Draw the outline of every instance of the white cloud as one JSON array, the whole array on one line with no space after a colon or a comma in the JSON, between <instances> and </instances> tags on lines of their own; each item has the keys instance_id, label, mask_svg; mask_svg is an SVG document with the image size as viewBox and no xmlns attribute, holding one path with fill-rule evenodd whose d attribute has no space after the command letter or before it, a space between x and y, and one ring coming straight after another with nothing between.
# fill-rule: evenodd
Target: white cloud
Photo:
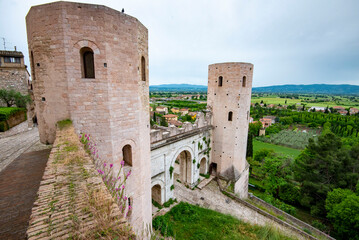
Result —
<instances>
[{"instance_id":1,"label":"white cloud","mask_svg":"<svg viewBox=\"0 0 359 240\"><path fill-rule=\"evenodd\" d=\"M320 83L344 83L359 84L359 16L357 12L359 8L359 2L354 0L336 1L320 0L316 1L304 0L299 1L289 0L272 0L268 1L250 0L226 0L222 1L208 0L198 0L168 1L164 0L144 1L135 0L127 1L115 0L111 1L79 1L105 5L118 10L124 8L126 13L138 18L149 30L150 78L150 84L173 83L181 82L185 83L206 84L207 78L208 64L217 62L240 61L246 61L254 64L254 86L293 83L301 84ZM30 6L47 2L38 0L18 0L12 1L0 0L0 37L5 37L11 46L16 45L27 57L27 45L25 23L25 18Z\"/></svg>"}]
</instances>

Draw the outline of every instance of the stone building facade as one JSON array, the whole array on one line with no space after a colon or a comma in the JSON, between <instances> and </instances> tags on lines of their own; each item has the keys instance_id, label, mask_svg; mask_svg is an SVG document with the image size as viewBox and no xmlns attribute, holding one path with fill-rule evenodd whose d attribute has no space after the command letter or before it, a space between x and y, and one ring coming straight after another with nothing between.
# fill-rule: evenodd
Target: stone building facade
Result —
<instances>
[{"instance_id":1,"label":"stone building facade","mask_svg":"<svg viewBox=\"0 0 359 240\"><path fill-rule=\"evenodd\" d=\"M20 92L24 95L28 95L29 78L29 74L26 66L24 63L24 57L22 52L16 51L10 51L0 50L0 89L6 89L8 90L13 89L16 91Z\"/></svg>"},{"instance_id":2,"label":"stone building facade","mask_svg":"<svg viewBox=\"0 0 359 240\"><path fill-rule=\"evenodd\" d=\"M248 193L248 176L249 166L246 160L246 152L249 118L252 83L253 65L249 63L241 63L233 62L231 63L223 63L213 64L209 66L208 81L208 90L207 103L213 114L213 140L212 157L213 165L222 177L235 181L235 192L239 194L242 198L246 198Z\"/></svg>"},{"instance_id":3,"label":"stone building facade","mask_svg":"<svg viewBox=\"0 0 359 240\"><path fill-rule=\"evenodd\" d=\"M65 119L71 119L78 133L82 132L90 134L98 146L100 157L110 163L118 170L122 160L126 161L127 169L131 171L134 177L130 177L127 183L127 193L130 197L128 205L133 206L130 221L133 227L140 231L145 226L151 225L151 178L150 153L149 94L148 71L148 30L135 18L104 6L67 2L57 2L32 7L26 17L29 53L32 73L35 106L41 143L53 143L55 138L56 122Z\"/></svg>"}]
</instances>

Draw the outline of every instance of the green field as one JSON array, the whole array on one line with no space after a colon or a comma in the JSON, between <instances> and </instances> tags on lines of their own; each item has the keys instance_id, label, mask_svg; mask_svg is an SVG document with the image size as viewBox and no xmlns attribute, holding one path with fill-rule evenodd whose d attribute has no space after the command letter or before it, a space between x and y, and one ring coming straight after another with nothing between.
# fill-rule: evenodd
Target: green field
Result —
<instances>
[{"instance_id":1,"label":"green field","mask_svg":"<svg viewBox=\"0 0 359 240\"><path fill-rule=\"evenodd\" d=\"M262 142L254 139L253 142L253 151L254 155L259 150L264 148L273 150L277 153L281 153L285 155L287 155L293 158L293 159L297 157L301 152L301 150L295 149L277 145Z\"/></svg>"},{"instance_id":2,"label":"green field","mask_svg":"<svg viewBox=\"0 0 359 240\"><path fill-rule=\"evenodd\" d=\"M302 103L306 105L306 107L318 106L319 107L325 107L342 106L347 108L352 107L358 107L359 103L357 102L350 101L349 99L345 98L341 98L336 102L331 101L325 102L320 102L316 103L308 102L303 101L303 99L280 98L276 96L276 94L271 96L263 97L252 97L251 100L252 103L259 103L262 101L267 104L274 104L279 105L277 104L286 105L292 105L298 103ZM313 99L313 97L304 97L306 98ZM287 101L287 103L284 102Z\"/></svg>"}]
</instances>

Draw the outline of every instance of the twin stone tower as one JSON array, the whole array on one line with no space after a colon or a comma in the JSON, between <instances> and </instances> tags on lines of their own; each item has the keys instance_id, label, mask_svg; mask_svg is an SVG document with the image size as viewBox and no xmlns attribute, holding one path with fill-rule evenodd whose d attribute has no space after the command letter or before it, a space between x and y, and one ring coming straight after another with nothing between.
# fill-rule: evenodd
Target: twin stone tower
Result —
<instances>
[{"instance_id":1,"label":"twin stone tower","mask_svg":"<svg viewBox=\"0 0 359 240\"><path fill-rule=\"evenodd\" d=\"M100 157L110 163L118 170L122 160L130 161L132 174L127 183L127 193L130 197L129 204L133 205L130 223L138 233L152 224L151 189L150 124L149 108L148 29L135 18L105 6L60 1L32 7L26 17L28 43L36 113L41 143L53 143L56 136L56 123L61 120L71 119L77 132L89 133L97 144ZM235 181L235 192L245 199L248 193L248 164L245 159L247 140L249 112L252 83L253 65L248 63L221 63L209 65L208 84L208 108L212 113L212 140L211 163L222 177Z\"/></svg>"}]
</instances>

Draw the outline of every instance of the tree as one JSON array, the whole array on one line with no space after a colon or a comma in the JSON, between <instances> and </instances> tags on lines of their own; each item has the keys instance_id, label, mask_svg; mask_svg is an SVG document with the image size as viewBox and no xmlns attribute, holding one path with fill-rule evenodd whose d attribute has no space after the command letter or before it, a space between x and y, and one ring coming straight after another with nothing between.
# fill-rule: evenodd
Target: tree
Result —
<instances>
[{"instance_id":1,"label":"tree","mask_svg":"<svg viewBox=\"0 0 359 240\"><path fill-rule=\"evenodd\" d=\"M266 174L265 175L264 184L266 192L278 199L279 196L279 192L280 188L281 187L287 184L286 175L287 177L290 173L290 169L288 168L290 165L290 161L288 158L281 156L275 155L271 155L267 157L266 157L264 161L264 163L262 167L264 171Z\"/></svg>"},{"instance_id":2,"label":"tree","mask_svg":"<svg viewBox=\"0 0 359 240\"><path fill-rule=\"evenodd\" d=\"M345 167L349 160L349 155L346 149L342 148L341 139L332 133L330 132L323 135L319 136L317 141L310 139L306 148L296 159L294 163L294 175L296 180L301 183L301 205L310 208L313 215L324 216L326 212L324 206L327 193L337 187L346 187L347 183L345 180Z\"/></svg>"},{"instance_id":3,"label":"tree","mask_svg":"<svg viewBox=\"0 0 359 240\"><path fill-rule=\"evenodd\" d=\"M15 97L16 93L15 90L11 89L12 90L0 89L0 99L8 106L6 107L10 107L14 105L15 103Z\"/></svg>"},{"instance_id":4,"label":"tree","mask_svg":"<svg viewBox=\"0 0 359 240\"><path fill-rule=\"evenodd\" d=\"M325 207L328 213L327 217L331 220L332 224L338 235L337 238L340 239L358 239L359 233L359 196L353 192L347 189L341 189L339 188L329 192L326 200Z\"/></svg>"},{"instance_id":5,"label":"tree","mask_svg":"<svg viewBox=\"0 0 359 240\"><path fill-rule=\"evenodd\" d=\"M254 160L259 162L263 162L266 157L270 156L274 156L274 150L270 149L263 148L263 149L258 150L255 155Z\"/></svg>"},{"instance_id":6,"label":"tree","mask_svg":"<svg viewBox=\"0 0 359 240\"><path fill-rule=\"evenodd\" d=\"M249 134L254 136L258 136L259 135L259 131L262 127L262 123L258 121L259 122L253 123L249 123Z\"/></svg>"},{"instance_id":7,"label":"tree","mask_svg":"<svg viewBox=\"0 0 359 240\"><path fill-rule=\"evenodd\" d=\"M29 95L23 95L19 92L17 92L14 90L13 89L9 90L4 89L0 89L0 100L4 102L7 106L7 107L11 107L15 105L20 108L26 108L27 103L31 102L31 99Z\"/></svg>"},{"instance_id":8,"label":"tree","mask_svg":"<svg viewBox=\"0 0 359 240\"><path fill-rule=\"evenodd\" d=\"M247 143L247 147L246 156L247 158L250 157L252 158L253 156L253 135L249 133L248 134Z\"/></svg>"},{"instance_id":9,"label":"tree","mask_svg":"<svg viewBox=\"0 0 359 240\"><path fill-rule=\"evenodd\" d=\"M165 118L166 117L161 116L163 117L161 117L160 126L163 126L168 127L168 124Z\"/></svg>"}]
</instances>

